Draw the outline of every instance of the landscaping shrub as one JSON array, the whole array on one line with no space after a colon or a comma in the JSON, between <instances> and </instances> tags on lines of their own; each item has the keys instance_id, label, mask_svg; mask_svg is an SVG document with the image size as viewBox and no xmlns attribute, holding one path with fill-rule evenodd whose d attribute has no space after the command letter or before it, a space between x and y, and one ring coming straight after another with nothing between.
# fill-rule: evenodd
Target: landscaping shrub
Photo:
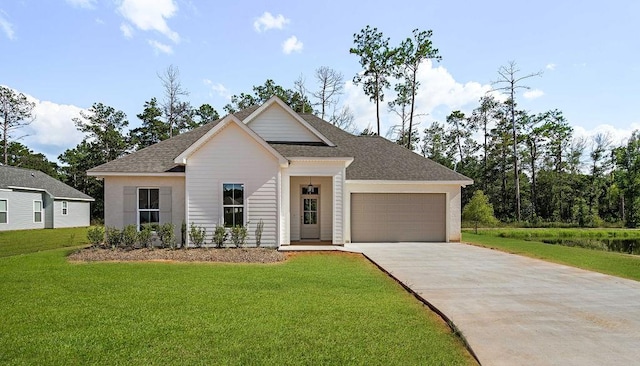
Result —
<instances>
[{"instance_id":1,"label":"landscaping shrub","mask_svg":"<svg viewBox=\"0 0 640 366\"><path fill-rule=\"evenodd\" d=\"M189 235L191 241L196 248L201 248L204 243L206 235L206 228L199 226L196 225L192 222L190 226Z\"/></svg>"},{"instance_id":2,"label":"landscaping shrub","mask_svg":"<svg viewBox=\"0 0 640 366\"><path fill-rule=\"evenodd\" d=\"M138 233L136 225L128 225L123 229L122 234L122 244L125 249L135 249L138 244Z\"/></svg>"},{"instance_id":3,"label":"landscaping shrub","mask_svg":"<svg viewBox=\"0 0 640 366\"><path fill-rule=\"evenodd\" d=\"M122 240L122 233L118 228L112 227L107 227L105 232L106 238L106 243L108 248L114 249L118 248L121 244Z\"/></svg>"},{"instance_id":4,"label":"landscaping shrub","mask_svg":"<svg viewBox=\"0 0 640 366\"><path fill-rule=\"evenodd\" d=\"M93 226L88 229L87 234L87 238L90 243L92 247L97 247L103 244L104 242L104 238L105 232L103 227L101 226Z\"/></svg>"},{"instance_id":5,"label":"landscaping shrub","mask_svg":"<svg viewBox=\"0 0 640 366\"><path fill-rule=\"evenodd\" d=\"M184 249L188 248L187 247L187 238L186 240L187 232L187 226L185 221L183 219L181 226L181 247Z\"/></svg>"},{"instance_id":6,"label":"landscaping shrub","mask_svg":"<svg viewBox=\"0 0 640 366\"><path fill-rule=\"evenodd\" d=\"M153 234L152 233L152 227L149 225L143 225L141 230L137 233L138 235L138 242L142 248L143 247L153 249L152 238Z\"/></svg>"},{"instance_id":7,"label":"landscaping shrub","mask_svg":"<svg viewBox=\"0 0 640 366\"><path fill-rule=\"evenodd\" d=\"M167 223L157 226L156 232L164 248L168 248L175 249L176 242L175 239L174 226L170 223Z\"/></svg>"},{"instance_id":8,"label":"landscaping shrub","mask_svg":"<svg viewBox=\"0 0 640 366\"><path fill-rule=\"evenodd\" d=\"M264 227L264 223L262 219L261 218L256 227L255 233L256 247L260 247L261 243L261 239Z\"/></svg>"},{"instance_id":9,"label":"landscaping shrub","mask_svg":"<svg viewBox=\"0 0 640 366\"><path fill-rule=\"evenodd\" d=\"M243 225L237 225L231 228L231 240L234 245L238 248L241 248L245 243L248 232L247 227Z\"/></svg>"},{"instance_id":10,"label":"landscaping shrub","mask_svg":"<svg viewBox=\"0 0 640 366\"><path fill-rule=\"evenodd\" d=\"M213 235L213 242L217 248L221 248L224 244L224 243L227 239L228 235L228 233L224 226L220 225L216 225Z\"/></svg>"}]
</instances>

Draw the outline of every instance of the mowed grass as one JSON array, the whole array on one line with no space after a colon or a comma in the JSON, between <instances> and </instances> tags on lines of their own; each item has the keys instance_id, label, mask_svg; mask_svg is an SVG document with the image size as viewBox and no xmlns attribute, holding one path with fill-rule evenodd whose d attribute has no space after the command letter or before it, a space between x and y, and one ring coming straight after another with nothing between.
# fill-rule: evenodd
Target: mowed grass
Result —
<instances>
[{"instance_id":1,"label":"mowed grass","mask_svg":"<svg viewBox=\"0 0 640 366\"><path fill-rule=\"evenodd\" d=\"M600 251L576 247L546 244L533 239L527 240L492 235L491 233L479 234L463 232L462 238L464 242L540 259L612 275L640 281L640 257L621 253Z\"/></svg>"},{"instance_id":2,"label":"mowed grass","mask_svg":"<svg viewBox=\"0 0 640 366\"><path fill-rule=\"evenodd\" d=\"M0 231L0 257L4 257L53 249L77 246L87 244L87 227L79 228L40 229L27 230Z\"/></svg>"},{"instance_id":3,"label":"mowed grass","mask_svg":"<svg viewBox=\"0 0 640 366\"><path fill-rule=\"evenodd\" d=\"M287 364L459 365L476 363L460 341L438 317L370 263L358 255L312 254L298 255L281 264L257 265L154 263L69 263L64 256L69 250L62 249L0 259L0 365L23 364L61 365L78 364L180 364Z\"/></svg>"}]
</instances>

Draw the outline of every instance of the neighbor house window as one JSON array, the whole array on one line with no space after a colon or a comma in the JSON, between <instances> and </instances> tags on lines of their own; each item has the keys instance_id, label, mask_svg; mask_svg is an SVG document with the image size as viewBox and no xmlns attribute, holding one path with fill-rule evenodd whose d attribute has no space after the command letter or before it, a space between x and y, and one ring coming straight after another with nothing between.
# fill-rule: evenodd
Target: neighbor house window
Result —
<instances>
[{"instance_id":1,"label":"neighbor house window","mask_svg":"<svg viewBox=\"0 0 640 366\"><path fill-rule=\"evenodd\" d=\"M35 223L39 223L42 222L42 201L34 201L34 221Z\"/></svg>"},{"instance_id":2,"label":"neighbor house window","mask_svg":"<svg viewBox=\"0 0 640 366\"><path fill-rule=\"evenodd\" d=\"M244 184L235 184L225 183L223 186L223 209L224 227L233 227L237 225L244 225Z\"/></svg>"},{"instance_id":3,"label":"neighbor house window","mask_svg":"<svg viewBox=\"0 0 640 366\"><path fill-rule=\"evenodd\" d=\"M146 224L159 224L159 188L140 188L138 191L138 215L140 228L141 227Z\"/></svg>"},{"instance_id":4,"label":"neighbor house window","mask_svg":"<svg viewBox=\"0 0 640 366\"><path fill-rule=\"evenodd\" d=\"M8 201L6 200L0 200L0 224L4 224L8 223Z\"/></svg>"},{"instance_id":5,"label":"neighbor house window","mask_svg":"<svg viewBox=\"0 0 640 366\"><path fill-rule=\"evenodd\" d=\"M62 215L67 215L68 213L68 203L67 201L63 201L62 204Z\"/></svg>"}]
</instances>

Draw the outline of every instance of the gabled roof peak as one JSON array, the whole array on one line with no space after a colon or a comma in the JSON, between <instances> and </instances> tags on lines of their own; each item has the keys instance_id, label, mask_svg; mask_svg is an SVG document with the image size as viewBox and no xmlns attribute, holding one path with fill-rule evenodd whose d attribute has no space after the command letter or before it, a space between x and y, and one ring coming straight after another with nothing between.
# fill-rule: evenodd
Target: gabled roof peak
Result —
<instances>
[{"instance_id":1,"label":"gabled roof peak","mask_svg":"<svg viewBox=\"0 0 640 366\"><path fill-rule=\"evenodd\" d=\"M265 111L274 105L278 105L283 109L297 121L301 125L309 131L327 145L330 146L336 146L335 144L311 125L288 105L282 101L278 96L273 96L263 104L256 109L249 115L243 119L243 122L248 125L249 124Z\"/></svg>"}]
</instances>

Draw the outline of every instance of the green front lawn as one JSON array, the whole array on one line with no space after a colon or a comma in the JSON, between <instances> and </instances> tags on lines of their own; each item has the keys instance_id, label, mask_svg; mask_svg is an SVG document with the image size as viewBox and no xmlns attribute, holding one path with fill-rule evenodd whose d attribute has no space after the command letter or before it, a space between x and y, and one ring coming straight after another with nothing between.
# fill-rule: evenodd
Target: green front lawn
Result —
<instances>
[{"instance_id":1,"label":"green front lawn","mask_svg":"<svg viewBox=\"0 0 640 366\"><path fill-rule=\"evenodd\" d=\"M484 233L476 234L469 232L463 232L462 241L473 244L540 259L612 275L636 280L640 280L640 256L574 247L546 244L535 240L536 236L529 235L530 240L526 240L504 236L522 237L525 230L518 230L514 231L507 229L506 233L501 236L499 233L489 231ZM590 235L588 229L581 235Z\"/></svg>"},{"instance_id":2,"label":"green front lawn","mask_svg":"<svg viewBox=\"0 0 640 366\"><path fill-rule=\"evenodd\" d=\"M0 231L0 257L4 257L66 247L72 247L87 244L87 232L88 228L82 227L79 228L41 229L6 231Z\"/></svg>"},{"instance_id":3,"label":"green front lawn","mask_svg":"<svg viewBox=\"0 0 640 366\"><path fill-rule=\"evenodd\" d=\"M297 255L282 264L262 265L187 264L169 263L67 263L65 256L68 250L63 249L25 255L0 258L0 315L0 364L273 364L300 364L455 365L475 363L460 341L439 318L361 256L321 254Z\"/></svg>"}]
</instances>

